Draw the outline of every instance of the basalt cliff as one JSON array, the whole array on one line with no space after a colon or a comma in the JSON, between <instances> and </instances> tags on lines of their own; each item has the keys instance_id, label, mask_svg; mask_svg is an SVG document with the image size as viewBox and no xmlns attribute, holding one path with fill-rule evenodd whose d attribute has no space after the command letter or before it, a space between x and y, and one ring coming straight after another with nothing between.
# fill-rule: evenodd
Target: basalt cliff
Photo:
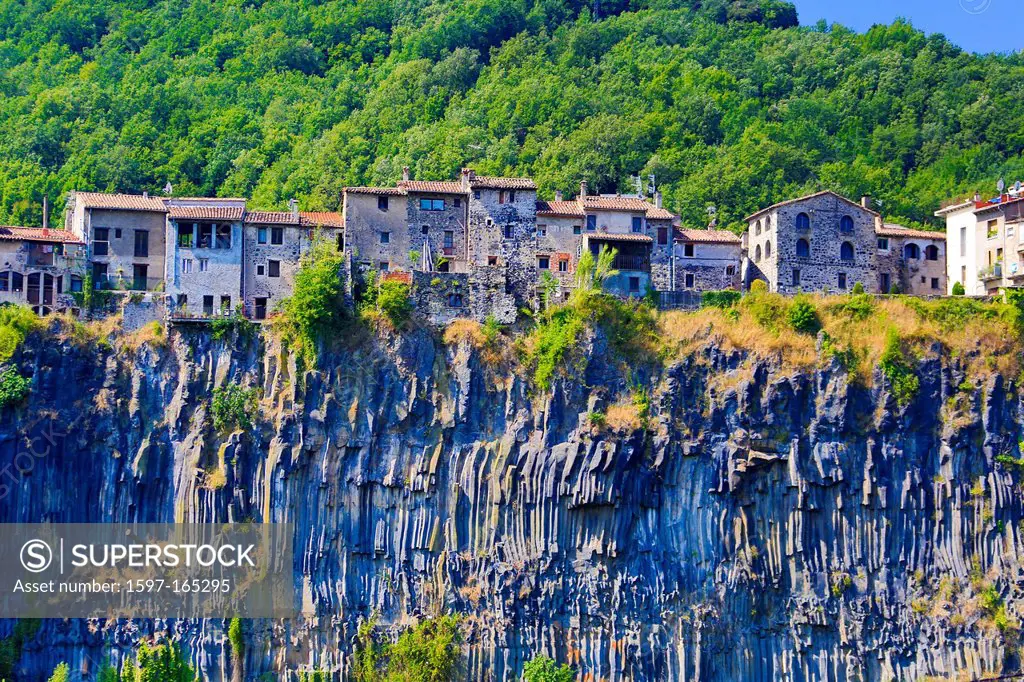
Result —
<instances>
[{"instance_id":1,"label":"basalt cliff","mask_svg":"<svg viewBox=\"0 0 1024 682\"><path fill-rule=\"evenodd\" d=\"M322 355L317 371L298 371L295 358L260 336L215 340L204 331L175 331L165 341L120 350L51 333L30 336L11 361L32 383L28 401L0 414L0 462L9 463L37 428L60 433L60 444L12 481L0 503L0 521L294 522L296 618L245 622L245 660L231 661L224 621L46 620L25 644L17 665L18 680L44 680L60 660L87 679L101 661L122 659L141 639L167 635L179 640L204 679L293 679L299 669L326 669L347 680L357 625L370 615L395 632L419 618L453 611L463 615L465 677L474 680L517 680L524 662L541 653L572 664L582 680L872 680L967 679L1019 669L1017 626L1024 619L1020 474L1010 459L1020 457L1022 388L995 373L972 386L961 359L937 349L916 363L920 387L910 404L900 405L879 372L870 383L854 381L836 358L801 371L709 343L675 361L625 374L612 364L601 335L588 337L585 358L545 391L467 342L445 343L427 330L373 338ZM210 423L211 394L227 382L259 387L253 429L217 432ZM649 399L649 411L635 420L596 419L640 388ZM0 620L0 637L15 625Z\"/></svg>"}]
</instances>

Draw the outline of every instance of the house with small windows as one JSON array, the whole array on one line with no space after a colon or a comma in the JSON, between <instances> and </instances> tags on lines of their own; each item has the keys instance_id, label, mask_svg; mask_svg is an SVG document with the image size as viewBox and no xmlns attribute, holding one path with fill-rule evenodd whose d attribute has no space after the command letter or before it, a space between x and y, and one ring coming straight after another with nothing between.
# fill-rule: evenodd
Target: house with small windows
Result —
<instances>
[{"instance_id":1,"label":"house with small windows","mask_svg":"<svg viewBox=\"0 0 1024 682\"><path fill-rule=\"evenodd\" d=\"M741 286L742 239L730 231L710 229L679 229L675 230L674 259L674 279L676 291L692 291L697 292L728 289L739 290Z\"/></svg>"},{"instance_id":2,"label":"house with small windows","mask_svg":"<svg viewBox=\"0 0 1024 682\"><path fill-rule=\"evenodd\" d=\"M143 291L158 291L163 287L165 264L165 242L167 207L162 199L148 195L114 194L87 192L71 192L67 199L65 213L65 230L87 245L87 271L94 287L100 289Z\"/></svg>"},{"instance_id":3,"label":"house with small windows","mask_svg":"<svg viewBox=\"0 0 1024 682\"><path fill-rule=\"evenodd\" d=\"M887 292L893 290L916 296L932 296L945 295L947 291L946 274L946 235L941 232L916 230L892 223L885 223L876 228L878 271L882 279L878 290Z\"/></svg>"},{"instance_id":4,"label":"house with small windows","mask_svg":"<svg viewBox=\"0 0 1024 682\"><path fill-rule=\"evenodd\" d=\"M947 257L947 287L950 292L955 283L961 283L967 295L983 295L997 293L1000 289L1024 286L1024 241L1021 237L1021 231L1024 227L1024 191L1015 188L986 201L977 192L973 198L965 201L953 200L934 214L946 221L946 241L949 246Z\"/></svg>"},{"instance_id":5,"label":"house with small windows","mask_svg":"<svg viewBox=\"0 0 1024 682\"><path fill-rule=\"evenodd\" d=\"M76 293L82 292L86 266L86 244L73 233L59 229L0 226L0 303L11 303L29 306L39 315L66 311L77 312Z\"/></svg>"}]
</instances>

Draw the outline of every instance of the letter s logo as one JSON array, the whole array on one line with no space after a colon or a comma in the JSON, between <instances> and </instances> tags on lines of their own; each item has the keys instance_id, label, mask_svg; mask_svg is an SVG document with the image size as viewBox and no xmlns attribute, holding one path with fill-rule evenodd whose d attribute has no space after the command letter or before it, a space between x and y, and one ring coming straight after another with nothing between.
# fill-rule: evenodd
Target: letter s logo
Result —
<instances>
[{"instance_id":1,"label":"letter s logo","mask_svg":"<svg viewBox=\"0 0 1024 682\"><path fill-rule=\"evenodd\" d=\"M50 565L52 561L52 551L49 545L41 540L35 539L27 542L23 545L20 555L21 563L26 570L33 573L39 573L46 570Z\"/></svg>"}]
</instances>

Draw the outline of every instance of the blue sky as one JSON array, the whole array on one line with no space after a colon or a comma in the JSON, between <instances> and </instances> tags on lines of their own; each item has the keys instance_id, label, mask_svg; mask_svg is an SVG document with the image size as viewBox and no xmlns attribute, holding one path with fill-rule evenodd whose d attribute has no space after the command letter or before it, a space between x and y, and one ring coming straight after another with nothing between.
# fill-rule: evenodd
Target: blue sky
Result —
<instances>
[{"instance_id":1,"label":"blue sky","mask_svg":"<svg viewBox=\"0 0 1024 682\"><path fill-rule=\"evenodd\" d=\"M862 32L877 23L890 23L898 17L906 17L916 27L928 33L941 33L963 49L974 52L1013 52L1024 49L1024 32L1021 28L1019 15L1024 8L1022 0L791 0L797 7L801 26L814 25L821 18L830 23L839 23Z\"/></svg>"}]
</instances>

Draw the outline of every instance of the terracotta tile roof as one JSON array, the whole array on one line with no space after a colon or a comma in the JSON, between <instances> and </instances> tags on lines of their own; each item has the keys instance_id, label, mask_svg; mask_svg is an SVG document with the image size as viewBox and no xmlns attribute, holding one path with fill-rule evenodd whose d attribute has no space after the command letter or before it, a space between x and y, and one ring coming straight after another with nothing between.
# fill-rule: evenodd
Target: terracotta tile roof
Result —
<instances>
[{"instance_id":1,"label":"terracotta tile roof","mask_svg":"<svg viewBox=\"0 0 1024 682\"><path fill-rule=\"evenodd\" d=\"M346 187L343 191L347 193L360 194L383 195L396 196L405 195L407 192L400 187Z\"/></svg>"},{"instance_id":2,"label":"terracotta tile roof","mask_svg":"<svg viewBox=\"0 0 1024 682\"><path fill-rule=\"evenodd\" d=\"M874 215L880 215L878 212L868 208L864 208L859 202L853 201L830 190L826 190L796 198L776 203L768 207L761 209L745 218L744 221L749 221L764 213L775 209L779 207L796 203L825 195L832 195L850 205L866 211Z\"/></svg>"},{"instance_id":3,"label":"terracotta tile roof","mask_svg":"<svg viewBox=\"0 0 1024 682\"><path fill-rule=\"evenodd\" d=\"M733 233L725 230L699 229L683 229L681 230L676 230L676 241L682 241L708 243L717 243L740 244L742 239Z\"/></svg>"},{"instance_id":4,"label":"terracotta tile roof","mask_svg":"<svg viewBox=\"0 0 1024 682\"><path fill-rule=\"evenodd\" d=\"M583 204L586 209L595 210L642 212L650 219L671 219L675 218L674 214L662 208L657 207L646 200L634 197L620 197L588 196L583 198Z\"/></svg>"},{"instance_id":5,"label":"terracotta tile roof","mask_svg":"<svg viewBox=\"0 0 1024 682\"><path fill-rule=\"evenodd\" d=\"M536 210L538 215L550 216L573 217L584 217L584 211L577 201L536 201Z\"/></svg>"},{"instance_id":6,"label":"terracotta tile roof","mask_svg":"<svg viewBox=\"0 0 1024 682\"><path fill-rule=\"evenodd\" d=\"M398 182L398 187L408 192L430 193L461 194L465 193L460 182L440 181L422 181L411 180Z\"/></svg>"},{"instance_id":7,"label":"terracotta tile roof","mask_svg":"<svg viewBox=\"0 0 1024 682\"><path fill-rule=\"evenodd\" d=\"M128 194L85 192L74 192L76 200L86 208L93 209L130 210L137 211L166 212L166 207L162 198Z\"/></svg>"},{"instance_id":8,"label":"terracotta tile roof","mask_svg":"<svg viewBox=\"0 0 1024 682\"><path fill-rule=\"evenodd\" d=\"M294 225L298 225L300 221L298 217L291 212L286 211L282 212L266 211L250 211L245 213L245 223L250 224Z\"/></svg>"},{"instance_id":9,"label":"terracotta tile roof","mask_svg":"<svg viewBox=\"0 0 1024 682\"><path fill-rule=\"evenodd\" d=\"M901 225L889 223L885 223L881 228L876 227L875 233L880 236L897 237L904 237L924 239L945 240L946 236L944 232L934 231L918 230L907 228Z\"/></svg>"},{"instance_id":10,"label":"terracotta tile roof","mask_svg":"<svg viewBox=\"0 0 1024 682\"><path fill-rule=\"evenodd\" d=\"M34 241L57 242L75 244L84 244L73 233L60 229L51 229L10 226L0 226L0 240L7 241Z\"/></svg>"},{"instance_id":11,"label":"terracotta tile roof","mask_svg":"<svg viewBox=\"0 0 1024 682\"><path fill-rule=\"evenodd\" d=\"M170 219L205 219L231 221L238 221L242 220L245 212L244 208L240 206L169 206L168 211Z\"/></svg>"},{"instance_id":12,"label":"terracotta tile roof","mask_svg":"<svg viewBox=\"0 0 1024 682\"><path fill-rule=\"evenodd\" d=\"M623 241L644 242L649 243L653 242L652 236L636 233L617 233L591 232L586 234L590 240L603 241Z\"/></svg>"},{"instance_id":13,"label":"terracotta tile roof","mask_svg":"<svg viewBox=\"0 0 1024 682\"><path fill-rule=\"evenodd\" d=\"M317 227L333 227L340 228L344 227L344 220L342 214L337 212L300 212L300 221L302 225Z\"/></svg>"},{"instance_id":14,"label":"terracotta tile roof","mask_svg":"<svg viewBox=\"0 0 1024 682\"><path fill-rule=\"evenodd\" d=\"M533 190L537 188L536 184L533 179L520 177L499 177L475 176L470 182L472 188L516 189Z\"/></svg>"}]
</instances>

